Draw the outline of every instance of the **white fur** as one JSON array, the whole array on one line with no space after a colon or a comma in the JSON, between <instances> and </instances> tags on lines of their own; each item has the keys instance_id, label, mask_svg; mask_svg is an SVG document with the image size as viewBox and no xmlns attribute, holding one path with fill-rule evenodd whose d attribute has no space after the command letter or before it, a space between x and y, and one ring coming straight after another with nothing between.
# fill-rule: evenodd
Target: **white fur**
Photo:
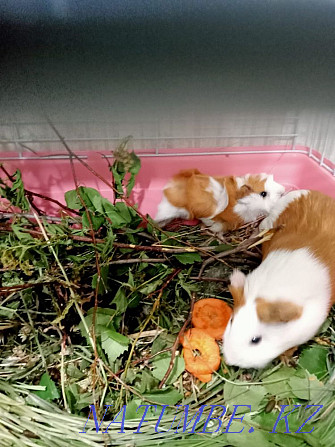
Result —
<instances>
[{"instance_id":1,"label":"white fur","mask_svg":"<svg viewBox=\"0 0 335 447\"><path fill-rule=\"evenodd\" d=\"M204 224L207 227L214 233L222 233L224 229L224 227L223 223L219 222L216 222L210 219L209 219L204 218L200 219Z\"/></svg>"},{"instance_id":2,"label":"white fur","mask_svg":"<svg viewBox=\"0 0 335 447\"><path fill-rule=\"evenodd\" d=\"M239 189L245 184L245 180L247 176L242 176L244 177L238 176L240 177L235 177L235 179L238 189Z\"/></svg>"},{"instance_id":3,"label":"white fur","mask_svg":"<svg viewBox=\"0 0 335 447\"><path fill-rule=\"evenodd\" d=\"M269 216L263 220L259 226L260 230L269 229L273 228L273 225L280 215L287 207L290 203L304 195L306 195L310 192L307 190L298 190L289 192L278 200L274 205L271 210Z\"/></svg>"},{"instance_id":4,"label":"white fur","mask_svg":"<svg viewBox=\"0 0 335 447\"><path fill-rule=\"evenodd\" d=\"M212 177L209 177L209 185L205 190L212 193L217 205L214 213L210 216L206 218L202 218L200 219L209 229L215 233L221 233L223 230L223 224L220 222L216 222L211 219L225 210L229 203L229 197L226 188L223 186L216 180Z\"/></svg>"},{"instance_id":5,"label":"white fur","mask_svg":"<svg viewBox=\"0 0 335 447\"><path fill-rule=\"evenodd\" d=\"M264 191L267 192L267 196L263 197L257 193L252 193L238 200L237 204L234 207L234 211L242 218L245 223L254 221L261 216L268 216L273 207L285 192L285 188L281 185L273 180L273 175L261 174L261 178L266 180L264 186ZM242 181L242 185L244 184Z\"/></svg>"},{"instance_id":6,"label":"white fur","mask_svg":"<svg viewBox=\"0 0 335 447\"><path fill-rule=\"evenodd\" d=\"M181 208L173 206L163 194L163 197L158 207L157 213L155 217L155 221L161 224L165 224L172 220L176 218L188 219L190 217L188 212L185 208Z\"/></svg>"},{"instance_id":7,"label":"white fur","mask_svg":"<svg viewBox=\"0 0 335 447\"><path fill-rule=\"evenodd\" d=\"M212 216L209 217L210 220L212 218L224 211L228 205L229 201L229 197L227 193L226 188L223 186L216 180L212 177L209 177L209 185L206 190L207 191L212 193L215 201L217 203L215 211Z\"/></svg>"},{"instance_id":8,"label":"white fur","mask_svg":"<svg viewBox=\"0 0 335 447\"><path fill-rule=\"evenodd\" d=\"M244 287L245 281L245 276L240 270L236 269L234 269L233 272L230 277L230 282L232 286L236 288L240 288Z\"/></svg>"},{"instance_id":9,"label":"white fur","mask_svg":"<svg viewBox=\"0 0 335 447\"><path fill-rule=\"evenodd\" d=\"M227 364L248 368L262 368L285 351L297 345L304 343L313 337L327 316L331 290L330 278L328 268L317 259L306 247L295 251L279 250L271 252L261 265L248 275L244 277L244 295L247 303L236 311L233 319L228 325L224 335L223 353ZM263 323L259 321L256 311L256 298L263 298L269 301L279 300L292 302L303 307L303 312L300 318L286 323ZM241 274L233 273L232 278L233 286L237 281L240 287L242 279ZM251 338L259 336L263 338L258 344L251 344Z\"/></svg>"}]
</instances>

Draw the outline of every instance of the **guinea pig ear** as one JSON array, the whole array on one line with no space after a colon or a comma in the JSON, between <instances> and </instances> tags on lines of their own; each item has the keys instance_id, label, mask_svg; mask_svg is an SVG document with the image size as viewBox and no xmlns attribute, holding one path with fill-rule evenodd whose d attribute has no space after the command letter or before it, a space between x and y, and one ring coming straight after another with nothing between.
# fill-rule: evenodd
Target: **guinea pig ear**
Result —
<instances>
[{"instance_id":1,"label":"guinea pig ear","mask_svg":"<svg viewBox=\"0 0 335 447\"><path fill-rule=\"evenodd\" d=\"M288 301L283 301L279 300L270 302L262 298L256 298L256 309L258 317L261 322L268 323L273 323L288 322L297 319L301 316L303 308L300 306Z\"/></svg>"},{"instance_id":2,"label":"guinea pig ear","mask_svg":"<svg viewBox=\"0 0 335 447\"><path fill-rule=\"evenodd\" d=\"M236 197L237 200L242 198L254 191L253 190L249 185L244 184L237 190Z\"/></svg>"},{"instance_id":3,"label":"guinea pig ear","mask_svg":"<svg viewBox=\"0 0 335 447\"><path fill-rule=\"evenodd\" d=\"M230 277L230 281L229 290L234 300L234 309L235 309L244 305L245 303L244 288L246 277L246 275L240 271L236 269L235 269L231 275Z\"/></svg>"}]
</instances>

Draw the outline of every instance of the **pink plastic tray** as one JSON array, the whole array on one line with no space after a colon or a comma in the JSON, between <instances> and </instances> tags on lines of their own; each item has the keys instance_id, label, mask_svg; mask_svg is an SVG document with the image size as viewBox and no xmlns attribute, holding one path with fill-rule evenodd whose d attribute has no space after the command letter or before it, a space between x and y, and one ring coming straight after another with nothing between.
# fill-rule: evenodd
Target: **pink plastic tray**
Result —
<instances>
[{"instance_id":1,"label":"pink plastic tray","mask_svg":"<svg viewBox=\"0 0 335 447\"><path fill-rule=\"evenodd\" d=\"M180 169L197 168L205 173L216 175L236 175L266 172L274 175L275 180L283 184L289 189L303 188L319 190L335 198L335 177L307 155L287 151L283 153L215 155L195 155L159 157L142 157L142 167L137 179L136 186L133 192L132 201L139 204L139 209L144 213L148 213L154 217L157 207L162 195L162 190L168 179ZM2 160L8 170L12 173L16 168L21 169L26 188L47 195L64 203L64 192L74 188L74 184L69 159L45 160L20 159L12 160L5 160L9 155L12 157L14 153L8 154L3 154ZM98 189L102 195L108 198L112 198L112 191L77 161L74 161L77 177L80 184ZM85 161L106 179L110 179L110 175L106 161L97 153L81 153L89 158ZM280 147L271 146L260 149L276 150L284 150ZM201 149L201 152L209 152L218 151L218 148ZM234 151L244 151L249 150L256 151L252 148L234 148ZM180 152L185 153L185 148Z\"/></svg>"}]
</instances>

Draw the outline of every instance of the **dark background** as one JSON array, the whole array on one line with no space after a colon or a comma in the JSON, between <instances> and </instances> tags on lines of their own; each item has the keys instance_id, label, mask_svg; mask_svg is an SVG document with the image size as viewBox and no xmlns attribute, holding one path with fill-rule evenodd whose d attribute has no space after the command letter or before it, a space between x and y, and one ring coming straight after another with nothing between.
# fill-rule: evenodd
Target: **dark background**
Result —
<instances>
[{"instance_id":1,"label":"dark background","mask_svg":"<svg viewBox=\"0 0 335 447\"><path fill-rule=\"evenodd\" d=\"M105 117L142 118L208 115L225 111L314 109L323 110L333 109L335 97L335 1L308 1L170 0L5 0L0 3L1 25L0 97L0 114L4 119L36 117L45 111L58 117L97 119Z\"/></svg>"}]
</instances>

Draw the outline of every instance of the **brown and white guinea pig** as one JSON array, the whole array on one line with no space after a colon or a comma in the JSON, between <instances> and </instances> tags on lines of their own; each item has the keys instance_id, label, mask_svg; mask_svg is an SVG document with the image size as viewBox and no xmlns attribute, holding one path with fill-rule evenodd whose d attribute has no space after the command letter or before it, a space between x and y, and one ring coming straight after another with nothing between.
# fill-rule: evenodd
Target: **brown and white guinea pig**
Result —
<instances>
[{"instance_id":1,"label":"brown and white guinea pig","mask_svg":"<svg viewBox=\"0 0 335 447\"><path fill-rule=\"evenodd\" d=\"M272 175L263 174L253 175L220 177L205 175L196 169L182 170L172 178L163 191L163 197L159 205L155 219L162 227L174 218L191 219L199 219L214 232L218 232L230 230L237 228L245 223L255 220L262 215L268 215L271 209L285 191L285 187L275 182Z\"/></svg>"},{"instance_id":2,"label":"brown and white guinea pig","mask_svg":"<svg viewBox=\"0 0 335 447\"><path fill-rule=\"evenodd\" d=\"M314 336L326 318L331 307L335 302L335 200L319 192L302 190L290 192L280 199L270 214L261 224L261 228L277 228L270 240L263 244L263 259L261 265L246 276L236 269L231 276L230 290L234 300L234 311L223 338L223 353L227 364L248 368L262 368L274 359L289 350L306 342Z\"/></svg>"}]
</instances>

